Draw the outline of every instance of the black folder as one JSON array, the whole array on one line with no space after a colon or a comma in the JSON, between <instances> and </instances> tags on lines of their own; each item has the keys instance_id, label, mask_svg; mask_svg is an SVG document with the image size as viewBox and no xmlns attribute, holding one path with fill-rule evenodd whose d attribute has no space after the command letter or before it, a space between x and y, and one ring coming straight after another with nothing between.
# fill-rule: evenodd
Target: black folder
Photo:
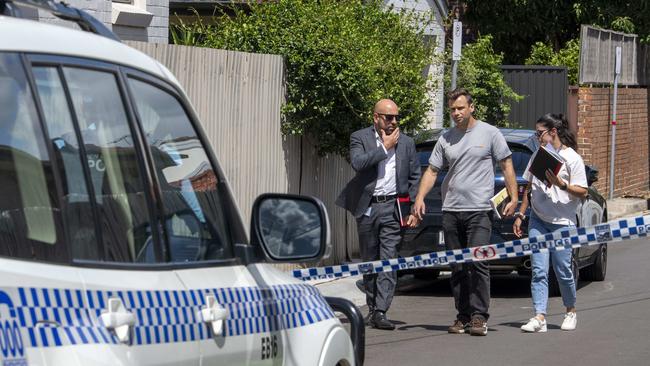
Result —
<instances>
[{"instance_id":1,"label":"black folder","mask_svg":"<svg viewBox=\"0 0 650 366\"><path fill-rule=\"evenodd\" d=\"M529 172L541 181L545 182L548 186L549 183L546 178L545 172L550 169L556 176L564 163L564 159L558 154L550 150L543 146L541 146L533 156L531 164L529 168Z\"/></svg>"}]
</instances>

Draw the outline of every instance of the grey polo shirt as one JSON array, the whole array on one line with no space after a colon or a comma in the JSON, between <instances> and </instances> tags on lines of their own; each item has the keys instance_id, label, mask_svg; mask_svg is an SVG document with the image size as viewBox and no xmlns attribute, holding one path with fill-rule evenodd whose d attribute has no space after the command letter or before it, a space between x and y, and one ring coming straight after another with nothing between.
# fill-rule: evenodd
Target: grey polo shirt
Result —
<instances>
[{"instance_id":1,"label":"grey polo shirt","mask_svg":"<svg viewBox=\"0 0 650 366\"><path fill-rule=\"evenodd\" d=\"M504 137L497 128L481 121L477 121L474 127L465 131L459 129L455 127L450 129L441 136L436 144L429 160L429 164L434 168L441 170L448 167L448 171L443 181L442 186L443 211L468 211L491 210L489 200L494 194L494 182L495 162L505 159L511 154Z\"/></svg>"}]
</instances>

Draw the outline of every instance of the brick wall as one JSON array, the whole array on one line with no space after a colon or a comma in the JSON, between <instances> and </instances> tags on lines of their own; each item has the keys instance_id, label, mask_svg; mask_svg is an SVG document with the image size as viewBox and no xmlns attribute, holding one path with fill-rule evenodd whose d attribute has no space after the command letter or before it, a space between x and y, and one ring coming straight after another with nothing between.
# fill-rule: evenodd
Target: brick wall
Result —
<instances>
[{"instance_id":1,"label":"brick wall","mask_svg":"<svg viewBox=\"0 0 650 366\"><path fill-rule=\"evenodd\" d=\"M649 187L649 166L648 93L646 88L619 88L618 93L616 137L616 150L614 196L620 197L626 194L647 191ZM587 164L599 168L599 180L595 185L604 196L608 198L609 190L611 139L611 123L613 88L593 88L581 87L579 91L578 106L578 138L579 152Z\"/></svg>"}]
</instances>

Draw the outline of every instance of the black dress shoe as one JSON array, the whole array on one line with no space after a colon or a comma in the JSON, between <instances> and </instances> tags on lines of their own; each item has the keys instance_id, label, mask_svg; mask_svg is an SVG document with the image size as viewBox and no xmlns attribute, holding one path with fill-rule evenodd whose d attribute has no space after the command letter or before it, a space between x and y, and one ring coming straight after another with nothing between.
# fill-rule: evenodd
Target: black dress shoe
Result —
<instances>
[{"instance_id":1,"label":"black dress shoe","mask_svg":"<svg viewBox=\"0 0 650 366\"><path fill-rule=\"evenodd\" d=\"M395 325L386 317L385 312L381 311L375 311L372 316L370 323L370 324L373 328L385 330L393 330L395 329Z\"/></svg>"}]
</instances>

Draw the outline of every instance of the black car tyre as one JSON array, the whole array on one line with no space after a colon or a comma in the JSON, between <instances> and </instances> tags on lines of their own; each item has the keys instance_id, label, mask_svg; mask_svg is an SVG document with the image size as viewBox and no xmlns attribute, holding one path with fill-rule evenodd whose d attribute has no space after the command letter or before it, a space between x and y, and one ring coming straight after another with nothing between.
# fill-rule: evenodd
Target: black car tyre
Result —
<instances>
[{"instance_id":1,"label":"black car tyre","mask_svg":"<svg viewBox=\"0 0 650 366\"><path fill-rule=\"evenodd\" d=\"M593 264L587 267L582 270L583 277L582 278L589 281L604 281L606 276L607 266L607 244L602 244L596 253L596 257Z\"/></svg>"},{"instance_id":2,"label":"black car tyre","mask_svg":"<svg viewBox=\"0 0 650 366\"><path fill-rule=\"evenodd\" d=\"M556 297L561 295L560 289L558 281L551 264L550 264L548 280L548 291L549 297ZM575 285L576 283L576 290L577 290L580 273L577 262L574 255L572 258L572 269Z\"/></svg>"}]
</instances>

